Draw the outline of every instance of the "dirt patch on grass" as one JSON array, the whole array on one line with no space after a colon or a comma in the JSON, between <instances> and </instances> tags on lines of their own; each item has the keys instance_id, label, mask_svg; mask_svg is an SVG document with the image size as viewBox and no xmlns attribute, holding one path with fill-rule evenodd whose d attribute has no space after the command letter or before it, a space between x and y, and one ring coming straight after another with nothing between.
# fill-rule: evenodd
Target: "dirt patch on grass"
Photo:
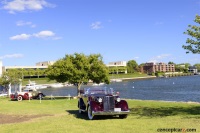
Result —
<instances>
[{"instance_id":1,"label":"dirt patch on grass","mask_svg":"<svg viewBox=\"0 0 200 133\"><path fill-rule=\"evenodd\" d=\"M10 115L0 114L0 124L5 124L14 123L18 123L27 121L37 118L48 116L53 116L51 115Z\"/></svg>"}]
</instances>

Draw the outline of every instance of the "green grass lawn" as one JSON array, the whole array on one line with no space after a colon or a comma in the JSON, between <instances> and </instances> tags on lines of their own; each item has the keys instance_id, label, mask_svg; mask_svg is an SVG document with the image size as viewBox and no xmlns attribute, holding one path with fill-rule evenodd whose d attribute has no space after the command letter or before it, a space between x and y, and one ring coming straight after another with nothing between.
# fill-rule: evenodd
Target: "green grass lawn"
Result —
<instances>
[{"instance_id":1,"label":"green grass lawn","mask_svg":"<svg viewBox=\"0 0 200 133\"><path fill-rule=\"evenodd\" d=\"M87 114L79 114L77 108L77 99L69 100L65 99L47 100L43 100L41 104L39 100L24 101L20 102L15 101L11 101L7 98L0 98L1 107L0 108L0 115L12 116L14 118L19 121L24 118L32 117L32 119L16 123L14 123L0 124L0 132L5 133L57 133L77 133L81 132L100 133L104 133L108 132L113 133L156 133L158 128L185 128L183 129L191 128L196 129L196 132L200 132L200 104L192 103L161 102L155 101L128 100L129 107L131 111L130 115L125 119L120 119L117 117L101 117L96 120L87 120ZM1 123L1 117L0 122Z\"/></svg>"}]
</instances>

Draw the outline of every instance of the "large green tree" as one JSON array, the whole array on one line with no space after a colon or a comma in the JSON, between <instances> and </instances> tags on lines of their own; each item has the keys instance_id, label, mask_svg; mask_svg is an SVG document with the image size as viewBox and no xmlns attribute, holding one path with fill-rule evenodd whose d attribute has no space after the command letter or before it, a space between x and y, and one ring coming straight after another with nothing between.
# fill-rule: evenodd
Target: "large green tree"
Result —
<instances>
[{"instance_id":1,"label":"large green tree","mask_svg":"<svg viewBox=\"0 0 200 133\"><path fill-rule=\"evenodd\" d=\"M75 53L71 55L66 55L64 58L60 59L53 64L54 65L49 66L47 70L46 71L47 77L51 80L55 80L58 82L63 82L61 83L68 82L77 85L77 95L80 95L80 90L81 86L83 83L87 83L90 79L91 80L96 83L104 82L108 84L109 82L108 73L108 69L102 60L102 56L99 54L92 54L88 56L81 53Z\"/></svg>"},{"instance_id":2,"label":"large green tree","mask_svg":"<svg viewBox=\"0 0 200 133\"><path fill-rule=\"evenodd\" d=\"M200 16L198 15L196 15L194 22L198 24L196 25L188 25L188 28L186 32L183 33L186 34L190 36L190 38L187 38L186 43L187 44L182 46L186 51L187 49L186 53L190 53L191 52L195 54L195 53L199 54L200 52L200 24L199 26L200 22Z\"/></svg>"},{"instance_id":3,"label":"large green tree","mask_svg":"<svg viewBox=\"0 0 200 133\"><path fill-rule=\"evenodd\" d=\"M7 90L8 88L8 94L9 96L11 91L10 89L12 88L7 87L10 85L11 87L11 84L17 85L15 84L20 84L20 83L22 79L21 73L16 69L11 69L6 72L3 72L3 73L0 78L0 84L4 86Z\"/></svg>"},{"instance_id":4,"label":"large green tree","mask_svg":"<svg viewBox=\"0 0 200 133\"><path fill-rule=\"evenodd\" d=\"M181 64L176 64L175 67L175 71L178 72L182 72L187 73L188 71L189 66L191 66L190 63L183 63Z\"/></svg>"},{"instance_id":5,"label":"large green tree","mask_svg":"<svg viewBox=\"0 0 200 133\"><path fill-rule=\"evenodd\" d=\"M168 64L176 64L174 62L170 61L169 60Z\"/></svg>"},{"instance_id":6,"label":"large green tree","mask_svg":"<svg viewBox=\"0 0 200 133\"><path fill-rule=\"evenodd\" d=\"M138 65L136 61L135 60L131 60L127 62L127 69L128 73L133 73L137 71L138 71Z\"/></svg>"},{"instance_id":7,"label":"large green tree","mask_svg":"<svg viewBox=\"0 0 200 133\"><path fill-rule=\"evenodd\" d=\"M199 63L194 65L194 67L195 65L198 70L199 73L200 69L200 64Z\"/></svg>"}]
</instances>

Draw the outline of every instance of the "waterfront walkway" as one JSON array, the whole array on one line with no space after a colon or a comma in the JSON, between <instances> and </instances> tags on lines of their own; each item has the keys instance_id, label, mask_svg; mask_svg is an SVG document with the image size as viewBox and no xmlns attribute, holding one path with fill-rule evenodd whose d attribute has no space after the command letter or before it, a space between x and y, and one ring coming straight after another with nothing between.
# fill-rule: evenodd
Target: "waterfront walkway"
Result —
<instances>
[{"instance_id":1,"label":"waterfront walkway","mask_svg":"<svg viewBox=\"0 0 200 133\"><path fill-rule=\"evenodd\" d=\"M122 80L126 80L139 79L147 79L156 78L156 76L147 76L143 77L138 77L126 78L116 78Z\"/></svg>"}]
</instances>

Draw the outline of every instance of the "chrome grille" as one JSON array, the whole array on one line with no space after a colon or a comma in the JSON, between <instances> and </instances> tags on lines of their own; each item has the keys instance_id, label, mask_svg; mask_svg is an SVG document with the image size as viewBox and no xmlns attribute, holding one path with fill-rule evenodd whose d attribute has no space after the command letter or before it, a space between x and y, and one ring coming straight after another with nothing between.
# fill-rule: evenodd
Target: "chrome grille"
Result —
<instances>
[{"instance_id":1,"label":"chrome grille","mask_svg":"<svg viewBox=\"0 0 200 133\"><path fill-rule=\"evenodd\" d=\"M103 103L104 111L113 111L115 106L114 101L114 97L112 96L105 96L103 99Z\"/></svg>"}]
</instances>

